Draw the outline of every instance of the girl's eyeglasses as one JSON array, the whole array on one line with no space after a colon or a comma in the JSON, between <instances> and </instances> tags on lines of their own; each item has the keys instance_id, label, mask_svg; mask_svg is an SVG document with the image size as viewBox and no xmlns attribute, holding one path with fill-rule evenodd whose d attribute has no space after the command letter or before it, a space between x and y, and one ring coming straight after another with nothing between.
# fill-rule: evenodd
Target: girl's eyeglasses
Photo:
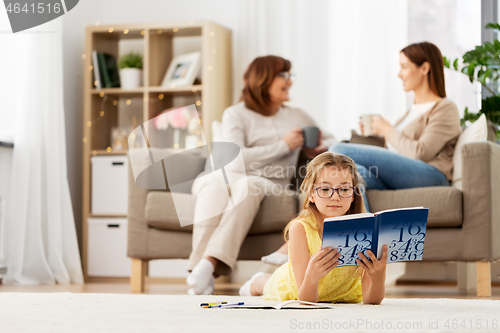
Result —
<instances>
[{"instance_id":1,"label":"girl's eyeglasses","mask_svg":"<svg viewBox=\"0 0 500 333\"><path fill-rule=\"evenodd\" d=\"M348 187L346 186L338 188L334 188L326 186L322 186L320 187L314 187L312 188L316 190L318 196L321 198L329 198L337 191L338 195L342 198L351 198L354 194L354 187Z\"/></svg>"},{"instance_id":2,"label":"girl's eyeglasses","mask_svg":"<svg viewBox=\"0 0 500 333\"><path fill-rule=\"evenodd\" d=\"M276 74L276 75L281 77L286 81L288 81L293 76L294 76L296 75L289 72L285 71L283 71Z\"/></svg>"}]
</instances>

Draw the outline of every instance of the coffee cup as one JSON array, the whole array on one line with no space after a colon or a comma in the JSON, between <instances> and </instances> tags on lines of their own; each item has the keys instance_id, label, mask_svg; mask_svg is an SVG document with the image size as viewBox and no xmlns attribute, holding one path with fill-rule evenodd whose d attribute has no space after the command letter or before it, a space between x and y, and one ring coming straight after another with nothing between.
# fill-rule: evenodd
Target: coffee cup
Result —
<instances>
[{"instance_id":1,"label":"coffee cup","mask_svg":"<svg viewBox=\"0 0 500 333\"><path fill-rule=\"evenodd\" d=\"M368 136L373 135L372 122L372 118L375 116L379 116L376 114L366 114L361 116L361 122L363 126L363 134L364 136Z\"/></svg>"},{"instance_id":2,"label":"coffee cup","mask_svg":"<svg viewBox=\"0 0 500 333\"><path fill-rule=\"evenodd\" d=\"M319 128L315 126L309 126L305 127L302 127L303 134L304 138L304 145L302 145L306 148L314 148L318 146L319 136Z\"/></svg>"}]
</instances>

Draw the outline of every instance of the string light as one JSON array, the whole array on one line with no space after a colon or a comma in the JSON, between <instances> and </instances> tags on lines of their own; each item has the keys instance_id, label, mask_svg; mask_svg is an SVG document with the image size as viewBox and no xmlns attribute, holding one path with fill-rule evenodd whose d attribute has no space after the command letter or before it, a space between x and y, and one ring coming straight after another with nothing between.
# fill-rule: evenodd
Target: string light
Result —
<instances>
[{"instance_id":1,"label":"string light","mask_svg":"<svg viewBox=\"0 0 500 333\"><path fill-rule=\"evenodd\" d=\"M102 118L105 114L105 112L103 111L102 112L101 110L100 115Z\"/></svg>"},{"instance_id":2,"label":"string light","mask_svg":"<svg viewBox=\"0 0 500 333\"><path fill-rule=\"evenodd\" d=\"M107 147L106 151L107 149L107 152L111 152L112 148L111 150L111 147Z\"/></svg>"},{"instance_id":3,"label":"string light","mask_svg":"<svg viewBox=\"0 0 500 333\"><path fill-rule=\"evenodd\" d=\"M176 149L179 148L179 144L175 143L177 144L174 144L174 148Z\"/></svg>"},{"instance_id":4,"label":"string light","mask_svg":"<svg viewBox=\"0 0 500 333\"><path fill-rule=\"evenodd\" d=\"M163 31L164 30L161 29L157 30L157 32L158 36L160 33L161 35Z\"/></svg>"},{"instance_id":5,"label":"string light","mask_svg":"<svg viewBox=\"0 0 500 333\"><path fill-rule=\"evenodd\" d=\"M101 91L99 95L101 96L99 97L104 97L105 93Z\"/></svg>"},{"instance_id":6,"label":"string light","mask_svg":"<svg viewBox=\"0 0 500 333\"><path fill-rule=\"evenodd\" d=\"M130 33L129 32L129 29L124 29L123 33L126 34Z\"/></svg>"},{"instance_id":7,"label":"string light","mask_svg":"<svg viewBox=\"0 0 500 333\"><path fill-rule=\"evenodd\" d=\"M92 155L95 155L93 156L97 155L97 151L93 150L95 151L92 151Z\"/></svg>"},{"instance_id":8,"label":"string light","mask_svg":"<svg viewBox=\"0 0 500 333\"><path fill-rule=\"evenodd\" d=\"M131 100L129 98L126 102L127 105L130 105L131 104Z\"/></svg>"},{"instance_id":9,"label":"string light","mask_svg":"<svg viewBox=\"0 0 500 333\"><path fill-rule=\"evenodd\" d=\"M82 59L86 59L86 54L82 54Z\"/></svg>"},{"instance_id":10,"label":"string light","mask_svg":"<svg viewBox=\"0 0 500 333\"><path fill-rule=\"evenodd\" d=\"M140 34L144 36L145 34L145 30L141 30Z\"/></svg>"},{"instance_id":11,"label":"string light","mask_svg":"<svg viewBox=\"0 0 500 333\"><path fill-rule=\"evenodd\" d=\"M164 96L163 94L159 94L158 98L161 100L165 97Z\"/></svg>"},{"instance_id":12,"label":"string light","mask_svg":"<svg viewBox=\"0 0 500 333\"><path fill-rule=\"evenodd\" d=\"M192 92L196 93L194 92L197 92L197 90L198 89L194 88L193 87Z\"/></svg>"},{"instance_id":13,"label":"string light","mask_svg":"<svg viewBox=\"0 0 500 333\"><path fill-rule=\"evenodd\" d=\"M147 102L149 98L147 97L149 96L145 96L143 99L144 102Z\"/></svg>"},{"instance_id":14,"label":"string light","mask_svg":"<svg viewBox=\"0 0 500 333\"><path fill-rule=\"evenodd\" d=\"M86 143L87 142L87 138L85 136L83 139L83 143Z\"/></svg>"},{"instance_id":15,"label":"string light","mask_svg":"<svg viewBox=\"0 0 500 333\"><path fill-rule=\"evenodd\" d=\"M203 144L203 142L202 141L198 141L198 146L202 146Z\"/></svg>"},{"instance_id":16,"label":"string light","mask_svg":"<svg viewBox=\"0 0 500 333\"><path fill-rule=\"evenodd\" d=\"M110 33L111 33L115 30L113 28L109 28L108 31Z\"/></svg>"},{"instance_id":17,"label":"string light","mask_svg":"<svg viewBox=\"0 0 500 333\"><path fill-rule=\"evenodd\" d=\"M197 100L199 101L196 101L196 105L199 106L201 105L201 101Z\"/></svg>"},{"instance_id":18,"label":"string light","mask_svg":"<svg viewBox=\"0 0 500 333\"><path fill-rule=\"evenodd\" d=\"M94 86L97 86L98 85L98 81L96 81L98 80L94 81Z\"/></svg>"},{"instance_id":19,"label":"string light","mask_svg":"<svg viewBox=\"0 0 500 333\"><path fill-rule=\"evenodd\" d=\"M91 64L89 67L90 72L91 71L93 70L93 66Z\"/></svg>"},{"instance_id":20,"label":"string light","mask_svg":"<svg viewBox=\"0 0 500 333\"><path fill-rule=\"evenodd\" d=\"M113 103L114 107L115 106L118 104L118 100L114 100Z\"/></svg>"},{"instance_id":21,"label":"string light","mask_svg":"<svg viewBox=\"0 0 500 333\"><path fill-rule=\"evenodd\" d=\"M88 120L87 125L89 128L92 124L92 122L90 121L89 122Z\"/></svg>"},{"instance_id":22,"label":"string light","mask_svg":"<svg viewBox=\"0 0 500 333\"><path fill-rule=\"evenodd\" d=\"M216 36L215 35L215 31L214 33L213 31L209 33L210 37Z\"/></svg>"},{"instance_id":23,"label":"string light","mask_svg":"<svg viewBox=\"0 0 500 333\"><path fill-rule=\"evenodd\" d=\"M177 32L179 29L176 27L174 27L173 30L173 32Z\"/></svg>"},{"instance_id":24,"label":"string light","mask_svg":"<svg viewBox=\"0 0 500 333\"><path fill-rule=\"evenodd\" d=\"M201 135L201 131L198 130L196 133L196 135L199 135L197 136Z\"/></svg>"}]
</instances>

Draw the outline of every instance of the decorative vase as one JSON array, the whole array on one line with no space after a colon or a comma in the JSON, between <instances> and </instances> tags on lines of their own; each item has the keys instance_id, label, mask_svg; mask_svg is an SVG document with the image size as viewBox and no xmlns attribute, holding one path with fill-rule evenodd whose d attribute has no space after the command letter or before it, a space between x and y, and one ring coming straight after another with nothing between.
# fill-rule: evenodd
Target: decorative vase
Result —
<instances>
[{"instance_id":1,"label":"decorative vase","mask_svg":"<svg viewBox=\"0 0 500 333\"><path fill-rule=\"evenodd\" d=\"M135 68L124 68L120 70L120 80L121 88L124 89L134 89L142 86L143 72L141 69Z\"/></svg>"},{"instance_id":2,"label":"decorative vase","mask_svg":"<svg viewBox=\"0 0 500 333\"><path fill-rule=\"evenodd\" d=\"M198 146L199 137L196 135L187 135L185 138L185 148L186 150L191 149L199 147Z\"/></svg>"},{"instance_id":3,"label":"decorative vase","mask_svg":"<svg viewBox=\"0 0 500 333\"><path fill-rule=\"evenodd\" d=\"M176 149L180 149L185 148L185 136L186 131L181 129L174 128L173 135L173 148Z\"/></svg>"}]
</instances>

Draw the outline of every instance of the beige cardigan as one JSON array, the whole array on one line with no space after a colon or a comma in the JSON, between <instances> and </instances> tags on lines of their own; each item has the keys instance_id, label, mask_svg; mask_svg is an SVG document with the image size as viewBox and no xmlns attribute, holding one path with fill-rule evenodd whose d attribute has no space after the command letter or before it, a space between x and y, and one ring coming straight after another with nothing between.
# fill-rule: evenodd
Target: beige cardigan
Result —
<instances>
[{"instance_id":1,"label":"beige cardigan","mask_svg":"<svg viewBox=\"0 0 500 333\"><path fill-rule=\"evenodd\" d=\"M453 161L452 161L455 145L461 132L460 119L457 107L451 100L444 98L436 103L434 107L405 127L401 133L397 132L393 127L384 138L402 155L411 158L421 160L435 167L446 175L448 180L452 180ZM396 122L395 127L405 118L408 113Z\"/></svg>"}]
</instances>

